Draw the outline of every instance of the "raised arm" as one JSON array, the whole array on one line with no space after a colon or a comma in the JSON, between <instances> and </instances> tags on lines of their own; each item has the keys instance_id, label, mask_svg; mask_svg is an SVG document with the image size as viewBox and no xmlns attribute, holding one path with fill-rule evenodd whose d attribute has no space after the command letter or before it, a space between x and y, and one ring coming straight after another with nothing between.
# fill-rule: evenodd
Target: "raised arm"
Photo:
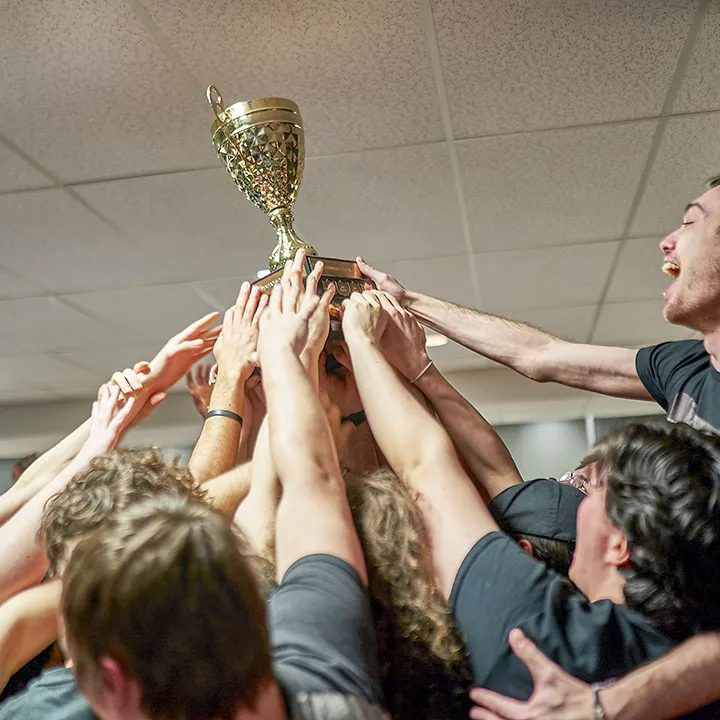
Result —
<instances>
[{"instance_id":1,"label":"raised arm","mask_svg":"<svg viewBox=\"0 0 720 720\"><path fill-rule=\"evenodd\" d=\"M308 338L310 318L315 311L326 312L331 293L326 293L321 301L315 296L298 310L301 287L299 274L293 273L274 288L269 307L261 320L260 357L267 407L272 458L282 486L282 493L276 518L276 562L278 578L281 579L290 566L299 559L314 554L328 554L350 563L366 585L367 575L364 558L351 515L330 426L317 394L299 358Z\"/></svg>"},{"instance_id":2,"label":"raised arm","mask_svg":"<svg viewBox=\"0 0 720 720\"><path fill-rule=\"evenodd\" d=\"M498 528L461 465L451 440L441 425L414 396L385 358L379 346L388 319L375 292L367 292L362 295L356 293L344 304L343 331L349 350L358 387L371 429L383 453L397 475L419 493L421 507L430 533L434 564L441 589L448 598L457 571L464 557L478 539Z\"/></svg>"},{"instance_id":3,"label":"raised arm","mask_svg":"<svg viewBox=\"0 0 720 720\"><path fill-rule=\"evenodd\" d=\"M93 404L89 436L80 451L61 473L28 502L0 529L0 546L4 548L0 558L0 603L20 591L40 582L47 570L48 564L38 534L46 501L63 489L76 473L82 469L96 456L109 452L116 446L129 424L136 404L136 397L131 397L119 408L120 391L118 387L102 386L98 401Z\"/></svg>"},{"instance_id":4,"label":"raised arm","mask_svg":"<svg viewBox=\"0 0 720 720\"><path fill-rule=\"evenodd\" d=\"M59 579L38 585L19 593L0 606L0 690L4 689L10 677L58 637L58 615L60 603L61 585Z\"/></svg>"},{"instance_id":5,"label":"raised arm","mask_svg":"<svg viewBox=\"0 0 720 720\"><path fill-rule=\"evenodd\" d=\"M471 404L446 380L430 360L425 348L425 334L416 319L391 296L380 292L377 297L388 318L388 324L381 338L380 347L388 361L410 382L421 391L430 402L444 428L477 484L478 490L483 489L491 499L504 490L522 481L516 466L505 444L493 428Z\"/></svg>"},{"instance_id":6,"label":"raised arm","mask_svg":"<svg viewBox=\"0 0 720 720\"><path fill-rule=\"evenodd\" d=\"M560 383L568 386L626 399L653 400L640 380L635 365L637 350L575 343L557 338L534 326L460 306L406 289L394 278L373 268L359 258L358 263L363 273L375 282L379 289L388 293L425 324L471 350L508 367L535 381Z\"/></svg>"},{"instance_id":7,"label":"raised arm","mask_svg":"<svg viewBox=\"0 0 720 720\"><path fill-rule=\"evenodd\" d=\"M720 633L709 633L695 636L658 659L599 691L598 698L608 720L669 720L686 715L711 702L720 700L720 682L717 671L720 660ZM474 689L470 695L477 706L470 711L471 717L480 720L592 720L597 716L594 711L595 697L591 686L571 676L550 660L520 630L512 630L508 642L515 653L531 672L534 682L533 694L527 702L512 699L484 689Z\"/></svg>"},{"instance_id":8,"label":"raised arm","mask_svg":"<svg viewBox=\"0 0 720 720\"><path fill-rule=\"evenodd\" d=\"M218 365L218 375L210 398L209 407L200 437L195 445L188 467L197 482L203 483L228 471L236 465L242 426L242 418L245 399L245 385L255 366L259 320L268 299L255 287L251 288L249 283L243 283L236 304L226 312L222 330L214 349Z\"/></svg>"}]
</instances>

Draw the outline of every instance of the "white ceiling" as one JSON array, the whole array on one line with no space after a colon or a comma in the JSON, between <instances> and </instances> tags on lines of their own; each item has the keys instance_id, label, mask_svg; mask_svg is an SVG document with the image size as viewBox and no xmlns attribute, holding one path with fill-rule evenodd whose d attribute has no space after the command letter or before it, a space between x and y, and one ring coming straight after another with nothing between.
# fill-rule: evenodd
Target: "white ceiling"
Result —
<instances>
[{"instance_id":1,"label":"white ceiling","mask_svg":"<svg viewBox=\"0 0 720 720\"><path fill-rule=\"evenodd\" d=\"M418 290L531 322L570 339L635 346L689 335L662 320L659 239L677 225L684 204L701 191L704 179L720 170L720 0L353 0L172 0L4 0L0 5L0 399L1 405L90 396L111 371L150 356L168 336L196 317L232 303L241 279L253 277L274 244L273 230L261 213L237 193L215 156L210 139L211 112L204 99L204 86L215 82L229 101L283 95L300 103L306 130L308 161L296 212L298 232L323 254L365 258ZM561 388L532 385L451 344L432 351L442 370L466 371L454 378L497 421L536 417L624 413L618 404Z\"/></svg>"}]
</instances>

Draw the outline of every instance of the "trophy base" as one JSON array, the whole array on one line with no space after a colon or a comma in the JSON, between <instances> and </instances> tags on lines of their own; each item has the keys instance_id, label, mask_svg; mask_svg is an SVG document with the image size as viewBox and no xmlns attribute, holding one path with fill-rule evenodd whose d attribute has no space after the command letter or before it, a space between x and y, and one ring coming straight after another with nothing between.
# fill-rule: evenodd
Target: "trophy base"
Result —
<instances>
[{"instance_id":1,"label":"trophy base","mask_svg":"<svg viewBox=\"0 0 720 720\"><path fill-rule=\"evenodd\" d=\"M330 329L329 340L335 340L342 339L341 322L341 308L343 301L349 298L353 292L361 292L375 288L374 283L362 275L355 261L313 256L306 256L303 271L303 279L309 275L318 261L322 261L324 265L323 274L318 287L318 293L322 294L331 284L335 285L336 291L330 306ZM284 270L278 270L252 283L253 286L258 286L263 293L270 294L274 285L280 281Z\"/></svg>"}]
</instances>

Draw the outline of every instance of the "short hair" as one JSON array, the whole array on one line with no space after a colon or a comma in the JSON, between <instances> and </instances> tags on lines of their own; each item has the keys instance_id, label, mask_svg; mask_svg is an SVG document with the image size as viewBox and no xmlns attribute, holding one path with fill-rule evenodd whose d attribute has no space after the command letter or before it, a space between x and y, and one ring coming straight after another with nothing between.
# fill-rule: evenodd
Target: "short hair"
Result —
<instances>
[{"instance_id":1,"label":"short hair","mask_svg":"<svg viewBox=\"0 0 720 720\"><path fill-rule=\"evenodd\" d=\"M113 657L140 685L142 710L152 719L209 718L232 720L240 708L253 706L261 683L272 674L265 610L252 570L243 553L243 539L228 518L203 503L176 497L160 496L129 508L113 521L82 539L71 554L63 579L62 609L66 630L66 640L81 690L100 692L98 666L103 657Z\"/></svg>"},{"instance_id":2,"label":"short hair","mask_svg":"<svg viewBox=\"0 0 720 720\"><path fill-rule=\"evenodd\" d=\"M32 453L16 461L13 467L13 475L15 479L19 479L26 470L40 457L40 453Z\"/></svg>"},{"instance_id":3,"label":"short hair","mask_svg":"<svg viewBox=\"0 0 720 720\"><path fill-rule=\"evenodd\" d=\"M685 425L655 426L634 424L620 429L608 436L597 448L598 476L607 487L606 510L610 522L622 531L628 543L630 556L624 589L626 605L645 616L654 625L672 637L683 638L696 633L720 628L720 597L717 590L720 585L720 438L704 434Z\"/></svg>"},{"instance_id":4,"label":"short hair","mask_svg":"<svg viewBox=\"0 0 720 720\"><path fill-rule=\"evenodd\" d=\"M573 556L575 545L562 540L547 538L529 534L512 534L513 539L517 541L524 539L528 541L533 549L533 556L544 563L550 568L556 572L565 576L568 576L569 571Z\"/></svg>"},{"instance_id":5,"label":"short hair","mask_svg":"<svg viewBox=\"0 0 720 720\"><path fill-rule=\"evenodd\" d=\"M47 501L40 530L52 575L60 575L74 545L77 541L127 508L142 500L160 493L203 500L205 492L197 486L189 471L175 462L167 462L159 451L153 448L119 450L94 458L86 468L75 475L65 489Z\"/></svg>"}]
</instances>

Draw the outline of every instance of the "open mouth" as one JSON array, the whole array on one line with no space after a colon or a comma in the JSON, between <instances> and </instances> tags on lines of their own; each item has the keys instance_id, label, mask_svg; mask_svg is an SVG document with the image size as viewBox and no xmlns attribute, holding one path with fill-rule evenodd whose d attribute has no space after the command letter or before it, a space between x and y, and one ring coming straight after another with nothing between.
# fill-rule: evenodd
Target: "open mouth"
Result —
<instances>
[{"instance_id":1,"label":"open mouth","mask_svg":"<svg viewBox=\"0 0 720 720\"><path fill-rule=\"evenodd\" d=\"M674 278L678 277L680 273L680 267L675 263L671 261L666 260L663 264L662 269L664 273Z\"/></svg>"}]
</instances>

